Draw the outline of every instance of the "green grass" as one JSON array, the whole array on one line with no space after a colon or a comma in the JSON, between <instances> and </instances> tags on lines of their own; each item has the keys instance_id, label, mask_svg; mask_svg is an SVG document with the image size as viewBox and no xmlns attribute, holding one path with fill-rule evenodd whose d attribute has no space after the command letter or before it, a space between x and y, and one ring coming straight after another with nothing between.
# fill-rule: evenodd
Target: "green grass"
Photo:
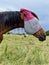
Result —
<instances>
[{"instance_id":1,"label":"green grass","mask_svg":"<svg viewBox=\"0 0 49 65\"><path fill-rule=\"evenodd\" d=\"M14 35L10 34L6 34L5 36L4 34L4 38L1 44L0 45L0 65L49 65L49 39L48 35L46 41L42 42L38 41L38 39L33 36L27 36L25 39L23 35L16 35L12 34Z\"/></svg>"}]
</instances>

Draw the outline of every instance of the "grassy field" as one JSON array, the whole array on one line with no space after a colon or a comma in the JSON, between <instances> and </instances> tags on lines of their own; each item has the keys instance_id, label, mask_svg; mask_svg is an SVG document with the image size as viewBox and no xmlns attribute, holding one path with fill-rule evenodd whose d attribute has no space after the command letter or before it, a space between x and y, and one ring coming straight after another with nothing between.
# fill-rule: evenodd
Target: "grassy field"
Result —
<instances>
[{"instance_id":1,"label":"grassy field","mask_svg":"<svg viewBox=\"0 0 49 65\"><path fill-rule=\"evenodd\" d=\"M0 65L49 65L49 39L48 35L46 41L42 42L38 41L38 39L33 36L27 36L25 39L23 35L18 35L6 34L5 36L4 34L4 39L0 45Z\"/></svg>"}]
</instances>

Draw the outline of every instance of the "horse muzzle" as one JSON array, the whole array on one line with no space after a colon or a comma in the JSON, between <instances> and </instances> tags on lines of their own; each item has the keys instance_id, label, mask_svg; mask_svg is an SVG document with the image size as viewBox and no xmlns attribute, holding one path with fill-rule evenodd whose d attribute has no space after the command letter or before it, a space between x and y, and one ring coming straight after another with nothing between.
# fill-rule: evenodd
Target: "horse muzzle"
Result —
<instances>
[{"instance_id":1,"label":"horse muzzle","mask_svg":"<svg viewBox=\"0 0 49 65\"><path fill-rule=\"evenodd\" d=\"M39 39L39 41L45 41L46 39L46 35L44 35L40 34Z\"/></svg>"}]
</instances>

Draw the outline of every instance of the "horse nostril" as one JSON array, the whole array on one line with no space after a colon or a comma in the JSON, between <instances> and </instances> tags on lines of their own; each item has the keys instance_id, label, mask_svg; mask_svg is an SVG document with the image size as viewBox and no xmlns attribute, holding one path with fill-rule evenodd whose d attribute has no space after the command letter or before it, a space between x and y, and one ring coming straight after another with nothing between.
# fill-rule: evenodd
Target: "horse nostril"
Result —
<instances>
[{"instance_id":1,"label":"horse nostril","mask_svg":"<svg viewBox=\"0 0 49 65\"><path fill-rule=\"evenodd\" d=\"M40 41L42 41L46 40L46 35L40 35L39 38Z\"/></svg>"}]
</instances>

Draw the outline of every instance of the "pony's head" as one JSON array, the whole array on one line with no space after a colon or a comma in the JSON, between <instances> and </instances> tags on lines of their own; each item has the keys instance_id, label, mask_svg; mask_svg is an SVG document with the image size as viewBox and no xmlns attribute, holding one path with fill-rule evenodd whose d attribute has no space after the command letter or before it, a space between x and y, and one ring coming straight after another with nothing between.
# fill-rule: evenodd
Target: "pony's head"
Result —
<instances>
[{"instance_id":1,"label":"pony's head","mask_svg":"<svg viewBox=\"0 0 49 65\"><path fill-rule=\"evenodd\" d=\"M41 26L40 30L33 34L33 35L39 39L41 41L47 40L46 39L46 33L42 27ZM39 20L38 16L33 12L31 12L35 17ZM39 25L39 27L40 27L40 26Z\"/></svg>"},{"instance_id":2,"label":"pony's head","mask_svg":"<svg viewBox=\"0 0 49 65\"><path fill-rule=\"evenodd\" d=\"M33 34L35 37L39 39L39 41L43 41L46 40L46 34L43 28L41 27L37 32ZM24 20L24 16L25 16L23 12L21 12L21 19ZM31 13L39 20L38 16L34 13L32 11Z\"/></svg>"}]
</instances>

